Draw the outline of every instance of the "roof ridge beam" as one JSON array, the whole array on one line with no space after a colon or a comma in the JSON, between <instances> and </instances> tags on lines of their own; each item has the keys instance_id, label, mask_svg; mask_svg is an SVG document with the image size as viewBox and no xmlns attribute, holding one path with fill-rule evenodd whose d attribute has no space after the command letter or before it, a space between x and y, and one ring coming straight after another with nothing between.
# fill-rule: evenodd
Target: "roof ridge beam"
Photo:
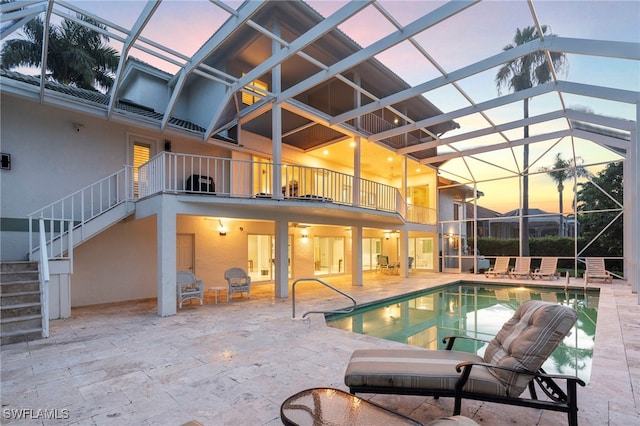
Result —
<instances>
[{"instance_id":1,"label":"roof ridge beam","mask_svg":"<svg viewBox=\"0 0 640 426\"><path fill-rule=\"evenodd\" d=\"M545 38L540 47L542 49L556 52L594 56L634 60L640 60L640 43L599 40L572 38L555 36Z\"/></svg>"}]
</instances>

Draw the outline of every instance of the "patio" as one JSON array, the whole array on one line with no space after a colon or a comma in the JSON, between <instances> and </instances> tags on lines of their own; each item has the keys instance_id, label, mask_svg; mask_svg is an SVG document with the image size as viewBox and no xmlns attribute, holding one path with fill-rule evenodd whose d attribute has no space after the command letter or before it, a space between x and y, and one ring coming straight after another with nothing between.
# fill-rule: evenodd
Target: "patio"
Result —
<instances>
[{"instance_id":1,"label":"patio","mask_svg":"<svg viewBox=\"0 0 640 426\"><path fill-rule=\"evenodd\" d=\"M289 395L310 387L333 387L346 390L342 378L349 356L354 349L368 347L393 347L399 344L325 327L322 315L311 315L311 322L291 320L291 299L274 299L272 285L252 287L252 297L201 306L188 304L173 317L157 317L155 300L104 305L74 309L70 319L52 321L50 339L1 347L3 424L79 424L179 425L193 419L208 425L244 424L249 425L279 425L279 406ZM602 285L591 382L579 391L579 419L581 425L634 424L640 420L639 393L633 391L640 388L640 328L637 324L640 307L628 284L616 280L613 285ZM408 279L395 276L368 277L364 287L351 287L349 277L326 280L352 295L361 303L461 279L487 280L479 276L416 273ZM462 413L481 424L556 425L566 423L565 414L465 400ZM453 400L391 395L362 395L384 406L407 415L423 423L451 413ZM296 289L296 311L347 306L347 302L336 294L303 282ZM57 410L58 420L9 420L11 410L30 409L34 418L38 410ZM570 284L583 286L581 280Z\"/></svg>"}]
</instances>

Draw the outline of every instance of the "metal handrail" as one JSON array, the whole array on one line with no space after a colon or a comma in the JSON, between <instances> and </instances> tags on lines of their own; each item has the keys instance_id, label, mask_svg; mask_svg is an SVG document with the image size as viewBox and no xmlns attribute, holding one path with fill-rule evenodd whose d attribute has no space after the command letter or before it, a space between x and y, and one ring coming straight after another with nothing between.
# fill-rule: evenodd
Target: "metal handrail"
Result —
<instances>
[{"instance_id":1,"label":"metal handrail","mask_svg":"<svg viewBox=\"0 0 640 426\"><path fill-rule=\"evenodd\" d=\"M349 313L353 311L357 303L353 297L348 294L317 278L299 278L294 281L292 285L292 320L296 320L295 297L295 288L297 283L303 281L315 281L329 288L350 299L353 303L353 307L346 309L341 310L319 311L309 311L303 314L301 318L305 319L307 315L314 313L326 314L327 313Z\"/></svg>"}]
</instances>

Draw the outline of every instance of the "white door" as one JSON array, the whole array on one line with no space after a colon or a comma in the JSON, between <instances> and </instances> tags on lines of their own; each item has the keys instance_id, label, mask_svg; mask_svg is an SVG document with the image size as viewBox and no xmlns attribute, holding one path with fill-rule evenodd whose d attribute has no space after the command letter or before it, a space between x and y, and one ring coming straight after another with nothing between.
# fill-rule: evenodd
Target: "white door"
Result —
<instances>
[{"instance_id":1,"label":"white door","mask_svg":"<svg viewBox=\"0 0 640 426\"><path fill-rule=\"evenodd\" d=\"M194 256L194 252L195 248L194 243L194 234L177 234L176 262L178 271L189 271L195 273Z\"/></svg>"}]
</instances>

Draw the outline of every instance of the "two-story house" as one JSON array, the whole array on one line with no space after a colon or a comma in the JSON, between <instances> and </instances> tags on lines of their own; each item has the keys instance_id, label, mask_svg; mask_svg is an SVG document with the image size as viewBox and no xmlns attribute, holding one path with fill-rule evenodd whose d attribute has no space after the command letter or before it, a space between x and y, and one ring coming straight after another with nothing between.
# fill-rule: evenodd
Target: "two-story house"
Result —
<instances>
[{"instance_id":1,"label":"two-story house","mask_svg":"<svg viewBox=\"0 0 640 426\"><path fill-rule=\"evenodd\" d=\"M60 259L50 264L55 276L53 316L69 316L70 307L157 297L159 316L176 314L175 270L191 270L208 285L221 285L225 269L236 265L249 271L254 283L275 282L275 297L287 297L289 279L350 273L354 285L363 285L367 271L375 271L378 254L387 255L406 274L408 256L414 258L413 268L438 271L437 168L419 165L418 160L435 154L435 148L398 155L395 150L430 140L457 126L450 119L371 143L360 138L441 114L425 97L416 97L336 122L333 117L411 87L303 2L248 2L201 47L175 75L132 57L125 58L112 90L105 95L2 69L2 151L11 157L10 169L2 170L2 260L38 260L46 246L46 258ZM240 18L252 21L250 25L237 25ZM363 5L350 4L354 12Z\"/></svg>"}]
</instances>

